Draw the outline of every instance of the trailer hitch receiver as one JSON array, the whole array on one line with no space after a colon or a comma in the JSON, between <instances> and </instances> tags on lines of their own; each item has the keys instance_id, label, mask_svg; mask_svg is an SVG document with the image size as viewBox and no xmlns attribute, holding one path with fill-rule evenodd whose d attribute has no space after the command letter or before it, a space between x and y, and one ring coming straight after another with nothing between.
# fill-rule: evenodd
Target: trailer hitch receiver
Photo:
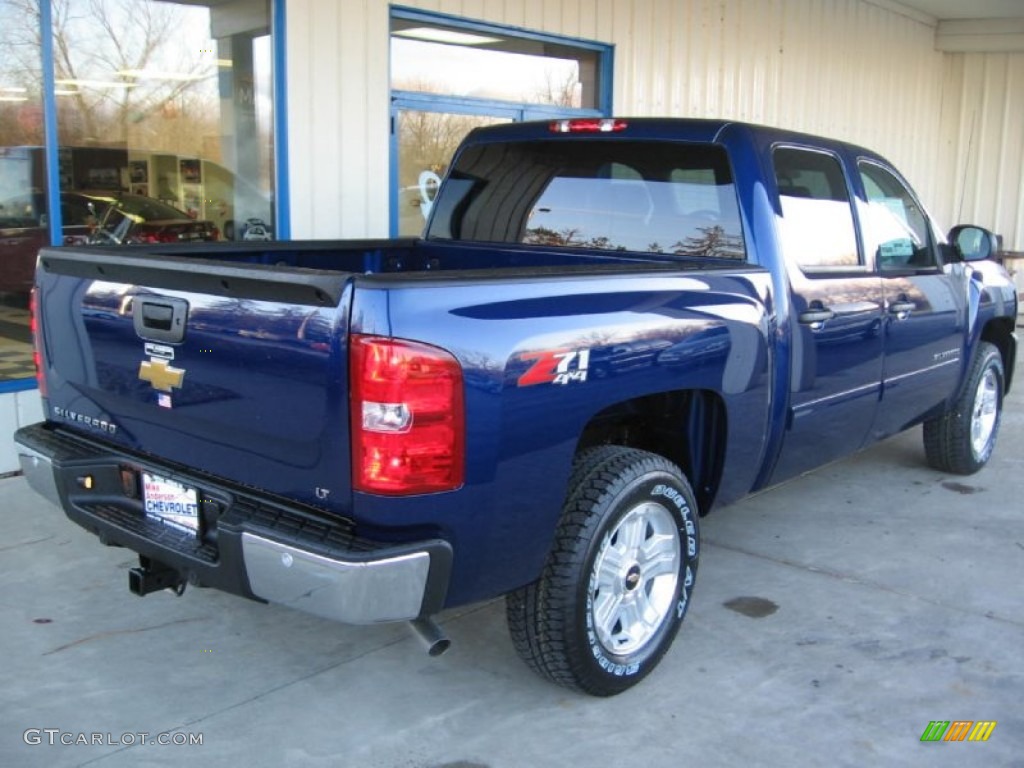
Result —
<instances>
[{"instance_id":1,"label":"trailer hitch receiver","mask_svg":"<svg viewBox=\"0 0 1024 768\"><path fill-rule=\"evenodd\" d=\"M171 589L179 596L184 593L187 582L178 571L164 564L141 555L139 559L140 566L129 570L129 588L131 592L141 597L153 592L165 589Z\"/></svg>"}]
</instances>

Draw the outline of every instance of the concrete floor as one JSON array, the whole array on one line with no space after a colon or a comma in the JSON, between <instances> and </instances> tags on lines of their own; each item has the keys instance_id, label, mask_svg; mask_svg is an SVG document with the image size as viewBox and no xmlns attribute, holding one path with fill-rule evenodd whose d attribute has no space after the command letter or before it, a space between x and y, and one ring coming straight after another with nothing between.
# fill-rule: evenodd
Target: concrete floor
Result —
<instances>
[{"instance_id":1,"label":"concrete floor","mask_svg":"<svg viewBox=\"0 0 1024 768\"><path fill-rule=\"evenodd\" d=\"M30 492L20 476L0 482L0 766L294 766L469 767L570 766L1024 766L1024 382L1018 369L1018 388L1007 401L999 447L989 467L970 479L947 476L924 468L919 430L716 513L703 522L704 548L694 603L675 646L649 680L616 699L596 700L567 692L535 678L513 655L500 600L440 617L454 644L445 657L428 659L405 626L347 627L206 590L134 598L126 588L132 553L104 547ZM994 720L998 723L987 743L921 743L920 737L931 720ZM202 735L202 745L121 745L161 733ZM83 735L105 743L60 745Z\"/></svg>"}]
</instances>

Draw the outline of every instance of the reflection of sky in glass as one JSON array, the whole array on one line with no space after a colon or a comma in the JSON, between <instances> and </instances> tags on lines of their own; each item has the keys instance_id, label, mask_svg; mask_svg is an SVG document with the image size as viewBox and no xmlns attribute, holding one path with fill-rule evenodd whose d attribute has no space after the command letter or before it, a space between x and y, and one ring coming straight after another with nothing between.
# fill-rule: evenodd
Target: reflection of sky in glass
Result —
<instances>
[{"instance_id":1,"label":"reflection of sky in glass","mask_svg":"<svg viewBox=\"0 0 1024 768\"><path fill-rule=\"evenodd\" d=\"M393 87L400 89L534 103L555 103L567 82L579 83L579 64L573 60L435 43L391 37L391 69ZM579 86L575 85L571 90L574 107L580 104Z\"/></svg>"},{"instance_id":2,"label":"reflection of sky in glass","mask_svg":"<svg viewBox=\"0 0 1024 768\"><path fill-rule=\"evenodd\" d=\"M924 245L908 224L905 210L900 199L887 199L868 203L867 229L869 236L877 243L880 250L879 257L883 260L905 259L913 257L915 248Z\"/></svg>"},{"instance_id":3,"label":"reflection of sky in glass","mask_svg":"<svg viewBox=\"0 0 1024 768\"><path fill-rule=\"evenodd\" d=\"M121 103L132 90L130 102L141 105L135 119L148 118L149 98L162 98L168 91L183 92L215 104L218 97L216 76L224 69L216 43L211 38L210 9L201 5L131 0L96 0L90 3L54 0L56 91L61 109L71 109L71 98L78 94L87 98L90 108ZM0 97L18 87L37 91L40 83L37 19L24 13L20 2L0 0ZM269 97L269 87L258 73L269 70L269 46L256 44L254 50L257 84Z\"/></svg>"},{"instance_id":4,"label":"reflection of sky in glass","mask_svg":"<svg viewBox=\"0 0 1024 768\"><path fill-rule=\"evenodd\" d=\"M69 12L66 30L77 50L72 51L78 76L101 79L118 79L107 63L117 59L114 39L119 46L131 52L146 42L140 38L140 20L131 18L141 5L152 6L156 14L167 13L174 25L173 34L163 34L161 29L153 34L160 37L161 43L154 51L145 69L167 74L191 72L198 75L214 75L216 68L216 49L210 39L210 13L207 7L165 3L127 3L115 0L98 0L95 12ZM112 39L110 35L97 32L98 19L108 20L117 38ZM88 6L81 11L89 11Z\"/></svg>"},{"instance_id":5,"label":"reflection of sky in glass","mask_svg":"<svg viewBox=\"0 0 1024 768\"><path fill-rule=\"evenodd\" d=\"M822 267L855 266L859 261L856 236L850 205L846 200L841 201L781 196L783 215L779 222L784 253L798 264L807 267Z\"/></svg>"},{"instance_id":6,"label":"reflection of sky in glass","mask_svg":"<svg viewBox=\"0 0 1024 768\"><path fill-rule=\"evenodd\" d=\"M129 151L160 152L207 159L224 165L231 173L245 174L264 199L272 187L273 157L272 45L270 35L227 37L218 42L211 39L213 21L207 5L143 0L53 0L56 88L60 142L66 145L126 146ZM0 124L0 145L41 145L42 111L37 105L41 80L37 18L23 10L35 0L0 0L0 99L6 94L32 95L33 105L16 105L16 119L4 112ZM194 208L204 199L208 205L225 197L220 187L211 192L197 189L157 188L154 178L139 181L132 191L166 197L179 207ZM238 88L236 99L245 102L235 118L244 120L246 106L255 112L256 140L244 146L231 139L230 117L221 114L224 99L231 96L231 87ZM231 46L252 46L252 72L232 68ZM6 169L0 188L11 188L9 179L17 177L22 190L33 182L27 174ZM265 0L242 0L231 13L262 11ZM265 205L251 206L238 215L270 218ZM37 132L3 130L5 126L31 123L39 123ZM258 155L258 162L239 162L237 152ZM66 168L62 168L62 182L83 188L84 181L69 182ZM120 185L128 189L127 176ZM221 210L221 219L231 215Z\"/></svg>"}]
</instances>

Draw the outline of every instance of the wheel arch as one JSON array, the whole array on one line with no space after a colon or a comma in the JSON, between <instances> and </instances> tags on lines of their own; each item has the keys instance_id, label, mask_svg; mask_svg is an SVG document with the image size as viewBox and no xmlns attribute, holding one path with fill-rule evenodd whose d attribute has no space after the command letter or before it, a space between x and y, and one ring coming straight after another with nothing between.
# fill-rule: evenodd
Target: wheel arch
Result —
<instances>
[{"instance_id":1,"label":"wheel arch","mask_svg":"<svg viewBox=\"0 0 1024 768\"><path fill-rule=\"evenodd\" d=\"M1003 362L1004 374L1004 395L1010 391L1015 364L1016 350L1016 341L1014 335L1014 319L1007 317L998 317L990 320L984 327L980 335L980 341L992 343L999 351Z\"/></svg>"},{"instance_id":2,"label":"wheel arch","mask_svg":"<svg viewBox=\"0 0 1024 768\"><path fill-rule=\"evenodd\" d=\"M725 403L719 394L710 390L694 389L669 391L640 397L618 403L604 409L591 418L584 429L576 447L576 452L602 445L617 445L645 450L662 456L679 466L691 484L701 515L706 514L711 507L721 482L727 435L727 413Z\"/></svg>"}]
</instances>

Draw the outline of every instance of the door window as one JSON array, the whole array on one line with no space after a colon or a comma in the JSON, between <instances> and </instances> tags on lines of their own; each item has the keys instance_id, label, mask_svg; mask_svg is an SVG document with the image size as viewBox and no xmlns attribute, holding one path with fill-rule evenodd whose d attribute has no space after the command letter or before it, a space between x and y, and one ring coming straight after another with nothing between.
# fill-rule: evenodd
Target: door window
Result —
<instances>
[{"instance_id":1,"label":"door window","mask_svg":"<svg viewBox=\"0 0 1024 768\"><path fill-rule=\"evenodd\" d=\"M867 200L863 222L866 251L874 254L879 268L884 271L937 267L934 244L926 215L909 190L898 178L885 168L872 162L860 161L859 166L860 176L865 189Z\"/></svg>"},{"instance_id":2,"label":"door window","mask_svg":"<svg viewBox=\"0 0 1024 768\"><path fill-rule=\"evenodd\" d=\"M784 255L806 271L858 268L861 264L850 199L842 168L837 158L827 153L795 148L778 148L774 154L774 164L781 209L779 228Z\"/></svg>"}]
</instances>

